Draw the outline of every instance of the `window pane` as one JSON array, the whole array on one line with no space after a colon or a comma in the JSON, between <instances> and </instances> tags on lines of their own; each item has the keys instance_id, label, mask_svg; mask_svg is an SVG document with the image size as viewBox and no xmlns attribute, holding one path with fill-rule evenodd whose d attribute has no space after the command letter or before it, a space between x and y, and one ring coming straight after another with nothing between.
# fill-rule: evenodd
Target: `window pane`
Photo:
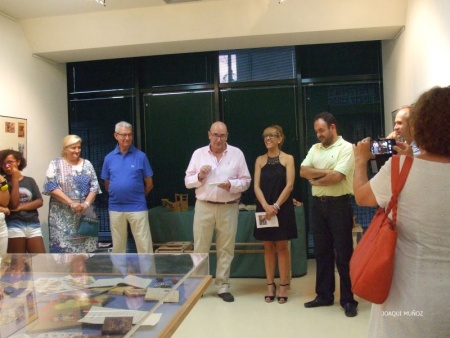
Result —
<instances>
[{"instance_id":1,"label":"window pane","mask_svg":"<svg viewBox=\"0 0 450 338\"><path fill-rule=\"evenodd\" d=\"M358 75L381 74L380 41L369 41L367 42L344 43L328 44L308 45L298 46L297 49L301 67L300 71L302 78L309 78Z\"/></svg>"},{"instance_id":2,"label":"window pane","mask_svg":"<svg viewBox=\"0 0 450 338\"><path fill-rule=\"evenodd\" d=\"M347 141L355 144L362 139L368 136L375 138L382 135L382 119L383 113L381 96L382 97L381 85L378 83L363 83L359 84L325 85L304 86L305 109L306 135L305 153L309 150L312 145L319 142L313 128L313 120L316 115L324 111L328 111L336 117L337 123L337 132ZM307 193L304 198L308 200L309 209L307 213L309 217L307 222L310 226L308 230L308 254L314 254L313 237L312 206L313 203L310 185L307 185ZM373 215L373 208L361 207L353 206L354 214L357 218L358 223L364 224L366 219L370 219Z\"/></svg>"},{"instance_id":3,"label":"window pane","mask_svg":"<svg viewBox=\"0 0 450 338\"><path fill-rule=\"evenodd\" d=\"M276 48L268 48L224 51L219 53L219 63L220 83L259 81L292 79L295 78L296 69L295 64L295 51L294 47L278 47Z\"/></svg>"},{"instance_id":4,"label":"window pane","mask_svg":"<svg viewBox=\"0 0 450 338\"><path fill-rule=\"evenodd\" d=\"M221 94L224 113L224 121L227 125L229 134L228 141L230 144L238 147L243 151L251 174L253 177L255 161L257 157L263 154L267 151L261 136L265 128L274 124L280 125L283 129L286 139L283 146L284 151L294 156L296 165L300 163L299 155L298 132L298 122L296 114L296 88L293 86L277 87L240 88L228 90L223 90ZM254 204L256 199L253 189L251 188L243 193L241 200L243 204ZM293 196L300 201L301 194L299 190L300 185L296 184L294 188ZM296 176L297 183L300 181L300 177Z\"/></svg>"},{"instance_id":5,"label":"window pane","mask_svg":"<svg viewBox=\"0 0 450 338\"><path fill-rule=\"evenodd\" d=\"M140 67L141 87L146 88L180 85L207 84L212 83L212 79L210 62L211 54L207 53L191 53L189 54L168 55L160 56L145 57L139 59Z\"/></svg>"},{"instance_id":6,"label":"window pane","mask_svg":"<svg viewBox=\"0 0 450 338\"><path fill-rule=\"evenodd\" d=\"M117 60L107 60L84 62L70 63L67 65L68 87L69 93L98 92L108 90L125 90L133 88L133 80L132 59L119 59Z\"/></svg>"},{"instance_id":7,"label":"window pane","mask_svg":"<svg viewBox=\"0 0 450 338\"><path fill-rule=\"evenodd\" d=\"M155 182L163 182L154 186L152 193L154 197L155 205L161 205L161 199L174 200L174 193L188 193L191 206L195 203L195 189L186 189L184 182L185 172L194 150L208 144L208 130L213 120L213 109L214 91L209 91L197 92L169 93L162 95L144 95L146 140L146 148L151 159Z\"/></svg>"},{"instance_id":8,"label":"window pane","mask_svg":"<svg viewBox=\"0 0 450 338\"><path fill-rule=\"evenodd\" d=\"M313 119L315 115L326 110L336 116L338 134L351 143L355 143L368 136L374 138L379 137L383 134L382 115L381 89L378 83L362 84L311 86L304 87L305 93L305 99L307 147L318 142L316 135L313 129Z\"/></svg>"}]
</instances>

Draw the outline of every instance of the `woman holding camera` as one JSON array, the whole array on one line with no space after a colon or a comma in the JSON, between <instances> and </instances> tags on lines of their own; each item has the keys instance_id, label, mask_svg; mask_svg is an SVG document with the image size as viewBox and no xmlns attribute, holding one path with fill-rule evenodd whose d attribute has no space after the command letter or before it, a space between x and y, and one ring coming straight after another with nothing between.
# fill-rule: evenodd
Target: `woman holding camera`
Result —
<instances>
[{"instance_id":1,"label":"woman holding camera","mask_svg":"<svg viewBox=\"0 0 450 338\"><path fill-rule=\"evenodd\" d=\"M415 157L404 187L398 198L397 225L398 234L395 255L395 268L389 296L383 304L372 306L369 328L369 337L444 337L450 330L450 323L448 319L448 297L450 293L450 209L448 204L450 187L450 112L450 88L435 87L421 95L412 108L410 120L414 131L414 137L421 154ZM361 206L377 206L386 207L391 197L391 160L387 161L377 174L368 182L366 165L371 155L367 138L357 144L355 151L356 167L354 182L354 191L357 204ZM401 156L399 165L402 165L405 156Z\"/></svg>"}]
</instances>

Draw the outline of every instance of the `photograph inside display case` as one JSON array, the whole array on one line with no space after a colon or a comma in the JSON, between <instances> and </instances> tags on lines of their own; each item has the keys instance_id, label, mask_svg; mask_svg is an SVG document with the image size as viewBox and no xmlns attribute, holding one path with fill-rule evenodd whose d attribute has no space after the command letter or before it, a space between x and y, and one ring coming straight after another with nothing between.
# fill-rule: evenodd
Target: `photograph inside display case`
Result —
<instances>
[{"instance_id":1,"label":"photograph inside display case","mask_svg":"<svg viewBox=\"0 0 450 338\"><path fill-rule=\"evenodd\" d=\"M164 332L172 332L178 325L206 289L212 279L209 273L209 260L207 254L106 254L66 254L4 255L1 259L0 289L1 293L0 338L5 338L23 334L36 338L44 333L71 335L98 335L120 331L120 336L147 337L165 337Z\"/></svg>"},{"instance_id":2,"label":"photograph inside display case","mask_svg":"<svg viewBox=\"0 0 450 338\"><path fill-rule=\"evenodd\" d=\"M26 291L15 297L3 297L0 301L0 338L8 337L30 324L38 318L36 299L33 291Z\"/></svg>"}]
</instances>

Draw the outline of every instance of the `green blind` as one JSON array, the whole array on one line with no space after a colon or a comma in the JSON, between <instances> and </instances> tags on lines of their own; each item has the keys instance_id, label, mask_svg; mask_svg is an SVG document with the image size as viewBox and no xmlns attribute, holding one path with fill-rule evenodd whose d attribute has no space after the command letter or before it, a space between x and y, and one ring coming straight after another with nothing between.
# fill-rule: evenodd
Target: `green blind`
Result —
<instances>
[{"instance_id":1,"label":"green blind","mask_svg":"<svg viewBox=\"0 0 450 338\"><path fill-rule=\"evenodd\" d=\"M200 92L172 93L161 95L144 95L146 138L146 144L147 154L150 158L154 174L153 179L154 183L153 196L155 205L160 205L163 197L173 201L175 193L189 193L189 203L193 204L195 200L194 189L187 190L184 184L184 176L192 154L194 150L209 143L207 132L213 120L213 91Z\"/></svg>"}]
</instances>

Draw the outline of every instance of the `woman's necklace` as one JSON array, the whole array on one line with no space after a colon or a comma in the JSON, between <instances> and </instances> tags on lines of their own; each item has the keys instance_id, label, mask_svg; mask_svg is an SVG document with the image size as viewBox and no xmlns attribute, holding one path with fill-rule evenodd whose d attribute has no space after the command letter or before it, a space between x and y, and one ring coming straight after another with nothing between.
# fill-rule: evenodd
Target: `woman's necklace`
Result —
<instances>
[{"instance_id":1,"label":"woman's necklace","mask_svg":"<svg viewBox=\"0 0 450 338\"><path fill-rule=\"evenodd\" d=\"M277 155L272 157L270 156L269 155L269 151L267 154L267 164L276 164L280 163L279 158L281 152L279 151Z\"/></svg>"}]
</instances>

